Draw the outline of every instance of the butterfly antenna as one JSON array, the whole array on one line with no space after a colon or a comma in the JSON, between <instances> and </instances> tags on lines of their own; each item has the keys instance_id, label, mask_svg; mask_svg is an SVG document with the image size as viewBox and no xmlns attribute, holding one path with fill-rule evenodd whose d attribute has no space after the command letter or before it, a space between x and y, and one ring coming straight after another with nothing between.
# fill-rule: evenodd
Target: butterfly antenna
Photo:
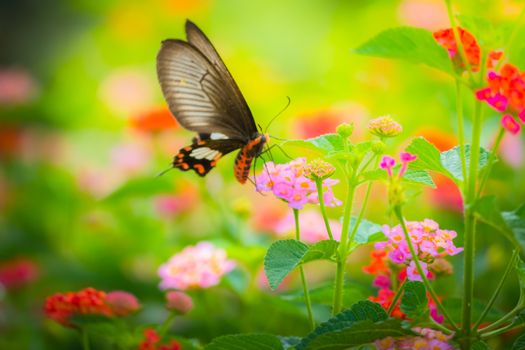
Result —
<instances>
[{"instance_id":1,"label":"butterfly antenna","mask_svg":"<svg viewBox=\"0 0 525 350\"><path fill-rule=\"evenodd\" d=\"M274 135L270 135L270 138L273 139L280 141L290 141L287 139L285 139L273 136Z\"/></svg>"},{"instance_id":2,"label":"butterfly antenna","mask_svg":"<svg viewBox=\"0 0 525 350\"><path fill-rule=\"evenodd\" d=\"M282 147L277 144L273 145L278 148L284 155L285 156L291 160L295 159L293 158L286 153Z\"/></svg>"},{"instance_id":3,"label":"butterfly antenna","mask_svg":"<svg viewBox=\"0 0 525 350\"><path fill-rule=\"evenodd\" d=\"M291 102L291 100L289 96L287 96L287 102L284 108L276 115L271 119L266 128L264 132L265 134L269 128L274 121L290 106Z\"/></svg>"},{"instance_id":4,"label":"butterfly antenna","mask_svg":"<svg viewBox=\"0 0 525 350\"><path fill-rule=\"evenodd\" d=\"M166 173L174 169L173 165L172 167L168 168L169 169L164 170L155 176L158 177L162 176Z\"/></svg>"}]
</instances>

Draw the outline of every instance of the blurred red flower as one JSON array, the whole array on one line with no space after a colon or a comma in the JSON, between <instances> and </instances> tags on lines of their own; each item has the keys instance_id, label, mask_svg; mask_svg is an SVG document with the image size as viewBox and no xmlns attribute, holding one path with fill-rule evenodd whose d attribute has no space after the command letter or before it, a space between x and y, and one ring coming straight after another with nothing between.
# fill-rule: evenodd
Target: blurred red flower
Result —
<instances>
[{"instance_id":1,"label":"blurred red flower","mask_svg":"<svg viewBox=\"0 0 525 350\"><path fill-rule=\"evenodd\" d=\"M175 340L171 340L168 344L157 344L160 342L161 338L154 328L146 328L143 333L144 339L139 345L139 350L182 350L181 344Z\"/></svg>"},{"instance_id":2,"label":"blurred red flower","mask_svg":"<svg viewBox=\"0 0 525 350\"><path fill-rule=\"evenodd\" d=\"M173 129L177 127L177 124L175 119L167 107L162 107L158 108L154 108L146 112L142 113L131 119L130 123L133 128L140 131L145 132L157 132L168 129Z\"/></svg>"},{"instance_id":3,"label":"blurred red flower","mask_svg":"<svg viewBox=\"0 0 525 350\"><path fill-rule=\"evenodd\" d=\"M23 145L23 139L24 135L23 130L19 127L12 125L0 125L0 157L17 155L21 149Z\"/></svg>"},{"instance_id":4,"label":"blurred red flower","mask_svg":"<svg viewBox=\"0 0 525 350\"><path fill-rule=\"evenodd\" d=\"M38 278L39 274L39 269L35 262L29 259L25 258L17 258L0 264L0 285L3 285L6 289L10 289L24 286L34 281Z\"/></svg>"},{"instance_id":5,"label":"blurred red flower","mask_svg":"<svg viewBox=\"0 0 525 350\"><path fill-rule=\"evenodd\" d=\"M356 121L368 113L365 108L355 103L351 103L340 107L334 107L315 111L299 115L295 120L293 124L293 131L298 137L304 139L316 137L328 133L335 133L337 126L344 122L349 123ZM358 135L361 131L356 127L354 134Z\"/></svg>"},{"instance_id":6,"label":"blurred red flower","mask_svg":"<svg viewBox=\"0 0 525 350\"><path fill-rule=\"evenodd\" d=\"M93 315L97 315L109 317L116 316L125 316L137 310L141 307L134 296L126 292L111 292L108 294L90 287L76 292L57 293L47 298L44 305L44 311L46 316L65 326L73 327L69 319L76 314Z\"/></svg>"}]
</instances>

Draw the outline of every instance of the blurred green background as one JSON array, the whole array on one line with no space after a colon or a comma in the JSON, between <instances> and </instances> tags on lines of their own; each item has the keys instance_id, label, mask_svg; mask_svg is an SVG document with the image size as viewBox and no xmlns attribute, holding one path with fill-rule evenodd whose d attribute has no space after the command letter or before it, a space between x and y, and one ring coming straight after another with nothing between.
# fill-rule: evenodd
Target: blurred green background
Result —
<instances>
[{"instance_id":1,"label":"blurred green background","mask_svg":"<svg viewBox=\"0 0 525 350\"><path fill-rule=\"evenodd\" d=\"M186 17L197 23L214 43L247 100L258 123L265 127L291 97L291 106L270 126L270 135L287 139L312 137L333 130L340 122L355 122L354 141L365 140L368 119L389 114L404 125L404 134L389 145L388 153L395 154L415 135L423 135L443 150L455 146L454 83L444 74L424 67L354 55L351 50L385 28L402 25L418 26L433 30L449 27L444 2L435 0L371 1L300 1L168 0L146 1L1 0L0 7L0 270L5 272L16 263L23 263L15 283L0 285L0 348L18 349L79 348L75 333L43 319L41 305L48 294L92 286L104 290L126 290L135 294L145 307L131 322L137 324L159 324L166 315L156 273L156 267L185 246L206 238L227 249L229 256L240 261L239 268L228 276L223 286L196 295L197 310L176 324L175 333L205 341L222 333L264 331L288 335L304 335L308 326L299 302L253 286L260 274L263 254L275 235L271 224L286 214L286 206L273 198L257 195L252 184L240 185L233 179L233 156L226 157L205 179L175 170L160 177L155 176L170 165L172 156L192 139L191 133L179 128L166 109L156 77L155 58L162 39L182 37ZM502 209L514 209L525 195L522 137L506 135L497 167L488 191L497 193ZM424 190L407 208L409 221L432 217L442 226L462 233L457 189L439 177L437 190ZM478 240L478 283L484 286L500 274L509 255L507 243L483 225ZM520 1L471 1L455 1L459 13L484 17L496 23L513 22L521 9ZM361 266L368 262L366 249L351 258L350 281L363 284L362 298L373 294L369 277L361 273ZM385 190L379 186L374 192L366 218L382 224L391 222L386 212ZM494 137L499 117L489 114L484 131L484 145L489 147ZM498 304L501 309L511 308L517 296L512 278ZM330 268L308 267L314 286L330 279ZM460 274L444 278L442 287L459 294ZM480 289L475 296L486 300L491 290ZM292 156L304 156L303 150L285 149ZM276 161L288 161L284 155L275 150ZM337 220L341 210L335 207L329 214ZM335 186L340 199L344 191L343 186ZM460 269L461 256L453 260ZM269 316L279 320L269 325ZM465 104L467 115L472 103Z\"/></svg>"}]
</instances>

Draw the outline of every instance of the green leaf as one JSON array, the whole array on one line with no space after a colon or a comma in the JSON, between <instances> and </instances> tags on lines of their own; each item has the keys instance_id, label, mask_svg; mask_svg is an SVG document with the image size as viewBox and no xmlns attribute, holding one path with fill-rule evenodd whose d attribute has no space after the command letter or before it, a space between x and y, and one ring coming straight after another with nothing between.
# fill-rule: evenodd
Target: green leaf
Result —
<instances>
[{"instance_id":1,"label":"green leaf","mask_svg":"<svg viewBox=\"0 0 525 350\"><path fill-rule=\"evenodd\" d=\"M352 242L350 242L349 251L353 251L360 246L367 244L386 240L381 225L371 222L365 219L362 219L358 227ZM351 217L350 221L349 230L350 235L355 227L357 221L357 217Z\"/></svg>"},{"instance_id":2,"label":"green leaf","mask_svg":"<svg viewBox=\"0 0 525 350\"><path fill-rule=\"evenodd\" d=\"M430 31L424 29L411 27L400 27L383 31L373 38L356 49L356 53L369 56L405 60L413 63L426 65L440 70L449 74L454 75L452 64L448 54L444 48L437 44Z\"/></svg>"},{"instance_id":3,"label":"green leaf","mask_svg":"<svg viewBox=\"0 0 525 350\"><path fill-rule=\"evenodd\" d=\"M281 240L273 243L268 250L264 260L265 272L271 288L276 289L285 277L300 264L320 259L331 260L337 249L338 245L337 241L326 240L320 241L311 246L296 240Z\"/></svg>"},{"instance_id":4,"label":"green leaf","mask_svg":"<svg viewBox=\"0 0 525 350\"><path fill-rule=\"evenodd\" d=\"M523 334L522 334L518 337L516 339L512 346L511 350L525 350L525 333Z\"/></svg>"},{"instance_id":5,"label":"green leaf","mask_svg":"<svg viewBox=\"0 0 525 350\"><path fill-rule=\"evenodd\" d=\"M525 204L523 204L514 211L506 212L502 212L502 216L507 226L512 231L514 239L518 242L522 250L525 250Z\"/></svg>"},{"instance_id":6,"label":"green leaf","mask_svg":"<svg viewBox=\"0 0 525 350\"><path fill-rule=\"evenodd\" d=\"M359 301L367 298L370 294L370 288L364 286L358 283L346 282L343 289L343 305L351 305ZM309 292L310 298L313 304L332 305L333 301L334 286L333 283L328 283L317 287L310 288ZM288 301L299 302L304 301L304 293L302 289L300 289L292 293L281 295L281 298Z\"/></svg>"},{"instance_id":7,"label":"green leaf","mask_svg":"<svg viewBox=\"0 0 525 350\"><path fill-rule=\"evenodd\" d=\"M517 247L521 245L515 237L513 230L508 224L500 210L496 200L496 196L484 196L477 200L473 206L473 210L477 218L481 221L491 226L501 233L511 242ZM506 216L512 221L511 214L509 214Z\"/></svg>"},{"instance_id":8,"label":"green leaf","mask_svg":"<svg viewBox=\"0 0 525 350\"><path fill-rule=\"evenodd\" d=\"M480 46L485 52L500 48L501 44L510 33L501 25L495 25L490 21L483 17L460 15L458 16L461 26L473 35Z\"/></svg>"},{"instance_id":9,"label":"green leaf","mask_svg":"<svg viewBox=\"0 0 525 350\"><path fill-rule=\"evenodd\" d=\"M304 338L302 339L301 343L296 346L296 350L302 350L309 349L309 344L317 338L325 334L343 329L349 327L359 321L368 320L372 322L377 322L386 320L388 317L381 305L367 300L363 301L360 301L327 321L321 324L313 331Z\"/></svg>"},{"instance_id":10,"label":"green leaf","mask_svg":"<svg viewBox=\"0 0 525 350\"><path fill-rule=\"evenodd\" d=\"M308 250L302 259L300 263L306 263L315 260L331 260L335 255L339 245L339 242L334 240L323 240L315 243L314 245L310 246Z\"/></svg>"},{"instance_id":11,"label":"green leaf","mask_svg":"<svg viewBox=\"0 0 525 350\"><path fill-rule=\"evenodd\" d=\"M488 350L492 349L488 346L488 344L481 340L476 340L472 343L471 348L473 350Z\"/></svg>"},{"instance_id":12,"label":"green leaf","mask_svg":"<svg viewBox=\"0 0 525 350\"><path fill-rule=\"evenodd\" d=\"M375 323L370 320L359 321L343 329L323 334L312 341L304 350L345 350L353 347L370 343L376 340L388 337L400 337L413 334L410 330L407 330L402 327L402 320L398 319L390 319Z\"/></svg>"},{"instance_id":13,"label":"green leaf","mask_svg":"<svg viewBox=\"0 0 525 350\"><path fill-rule=\"evenodd\" d=\"M305 140L292 140L284 142L283 144L286 145L296 146L310 149L319 153L326 155L335 153L340 152L344 150L343 141L342 137L338 134L334 133L332 134L327 134L323 135L313 138Z\"/></svg>"},{"instance_id":14,"label":"green leaf","mask_svg":"<svg viewBox=\"0 0 525 350\"><path fill-rule=\"evenodd\" d=\"M237 334L235 335L227 335L216 338L203 349L207 350L285 350L280 340L277 336L269 334Z\"/></svg>"},{"instance_id":15,"label":"green leaf","mask_svg":"<svg viewBox=\"0 0 525 350\"><path fill-rule=\"evenodd\" d=\"M280 340L284 350L293 349L301 340L301 338L296 336L288 336L286 337L282 336L278 336L278 337Z\"/></svg>"},{"instance_id":16,"label":"green leaf","mask_svg":"<svg viewBox=\"0 0 525 350\"><path fill-rule=\"evenodd\" d=\"M436 172L444 174L450 177L450 175L446 168L442 165L441 160L441 155L439 150L431 143L422 137L417 137L406 147L406 151L411 153L417 155L417 159L409 164L411 169L420 170L436 171Z\"/></svg>"},{"instance_id":17,"label":"green leaf","mask_svg":"<svg viewBox=\"0 0 525 350\"><path fill-rule=\"evenodd\" d=\"M440 157L442 165L446 168L453 178L455 180L463 181L460 146L455 147L442 153ZM480 150L478 169L480 172L487 165L490 154L488 151L481 147ZM465 145L466 166L468 170L470 161L470 145Z\"/></svg>"},{"instance_id":18,"label":"green leaf","mask_svg":"<svg viewBox=\"0 0 525 350\"><path fill-rule=\"evenodd\" d=\"M264 265L265 271L269 284L272 289L276 289L282 281L293 269L299 265L302 259L308 250L308 246L300 241L294 240L280 240L273 243L268 250L264 260Z\"/></svg>"},{"instance_id":19,"label":"green leaf","mask_svg":"<svg viewBox=\"0 0 525 350\"><path fill-rule=\"evenodd\" d=\"M414 281L407 281L404 286L404 292L403 296L401 300L400 309L411 318L416 318L420 317L428 312L428 300L426 294L426 290L424 285L422 282Z\"/></svg>"}]
</instances>

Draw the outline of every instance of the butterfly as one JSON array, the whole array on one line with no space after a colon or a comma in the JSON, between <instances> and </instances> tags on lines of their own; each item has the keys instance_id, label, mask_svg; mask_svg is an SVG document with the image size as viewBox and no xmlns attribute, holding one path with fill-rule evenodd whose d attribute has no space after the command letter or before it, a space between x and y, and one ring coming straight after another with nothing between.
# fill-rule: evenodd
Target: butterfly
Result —
<instances>
[{"instance_id":1,"label":"butterfly","mask_svg":"<svg viewBox=\"0 0 525 350\"><path fill-rule=\"evenodd\" d=\"M173 161L173 167L186 171L193 170L200 176L205 176L217 163L221 157L240 148L235 160L234 173L237 180L241 183L246 183L253 159L258 157L269 140L268 134L259 132L251 112L242 94L218 53L204 33L193 23L187 19L185 26L187 41L176 39L164 40L157 56L157 74L164 97L170 110L182 127L197 133L191 145L181 148Z\"/></svg>"}]
</instances>

